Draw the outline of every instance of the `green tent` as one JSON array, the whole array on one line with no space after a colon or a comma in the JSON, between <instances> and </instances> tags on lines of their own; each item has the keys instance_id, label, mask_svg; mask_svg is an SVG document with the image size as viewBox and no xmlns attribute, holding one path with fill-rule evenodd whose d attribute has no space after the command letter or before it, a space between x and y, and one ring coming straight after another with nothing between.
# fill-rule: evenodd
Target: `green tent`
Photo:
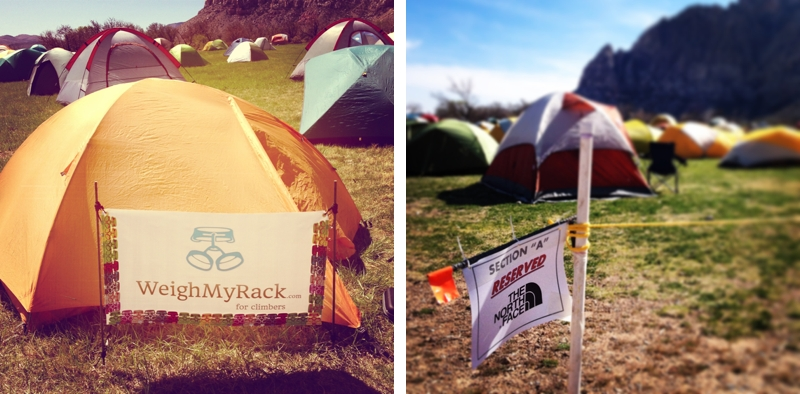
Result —
<instances>
[{"instance_id":1,"label":"green tent","mask_svg":"<svg viewBox=\"0 0 800 394\"><path fill-rule=\"evenodd\" d=\"M28 80L30 76L36 60L47 50L42 49L40 52L39 47L44 48L40 44L34 49L21 49L8 56L0 58L0 82L7 82Z\"/></svg>"},{"instance_id":2,"label":"green tent","mask_svg":"<svg viewBox=\"0 0 800 394\"><path fill-rule=\"evenodd\" d=\"M304 100L300 131L306 138L315 143L329 143L346 145L393 144L394 74L394 46L366 45L346 48L324 54L311 59L306 66Z\"/></svg>"},{"instance_id":3,"label":"green tent","mask_svg":"<svg viewBox=\"0 0 800 394\"><path fill-rule=\"evenodd\" d=\"M406 122L406 140L407 142L411 140L418 135L426 128L431 124L427 122L422 122L417 120L407 119Z\"/></svg>"},{"instance_id":4,"label":"green tent","mask_svg":"<svg viewBox=\"0 0 800 394\"><path fill-rule=\"evenodd\" d=\"M427 175L472 174L483 173L489 166L498 148L498 144L488 133L469 123L453 119L446 119L430 125L408 142L406 163L408 176Z\"/></svg>"},{"instance_id":5,"label":"green tent","mask_svg":"<svg viewBox=\"0 0 800 394\"><path fill-rule=\"evenodd\" d=\"M228 47L226 43L220 39L215 39L217 40L207 42L203 48L202 51L226 50Z\"/></svg>"},{"instance_id":6,"label":"green tent","mask_svg":"<svg viewBox=\"0 0 800 394\"><path fill-rule=\"evenodd\" d=\"M203 58L200 55L195 49L188 45L184 44L180 44L175 46L169 51L172 56L180 62L181 66L186 67L191 67L204 66L209 63Z\"/></svg>"}]
</instances>

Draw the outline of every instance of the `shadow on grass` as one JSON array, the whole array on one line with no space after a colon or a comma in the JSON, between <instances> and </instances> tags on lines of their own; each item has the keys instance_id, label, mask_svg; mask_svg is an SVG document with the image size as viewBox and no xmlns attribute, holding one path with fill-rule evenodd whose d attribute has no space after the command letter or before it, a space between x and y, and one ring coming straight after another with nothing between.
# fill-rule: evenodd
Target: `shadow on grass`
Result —
<instances>
[{"instance_id":1,"label":"shadow on grass","mask_svg":"<svg viewBox=\"0 0 800 394\"><path fill-rule=\"evenodd\" d=\"M354 237L353 241L356 250L353 256L340 261L340 265L348 268L360 275L366 274L366 266L360 256L372 243L372 239L370 231L372 227L372 223L366 220L362 220Z\"/></svg>"},{"instance_id":2,"label":"shadow on grass","mask_svg":"<svg viewBox=\"0 0 800 394\"><path fill-rule=\"evenodd\" d=\"M440 192L437 197L449 205L473 205L484 206L504 204L517 202L518 200L512 197L496 192L480 183L476 183L464 188L444 191Z\"/></svg>"},{"instance_id":3,"label":"shadow on grass","mask_svg":"<svg viewBox=\"0 0 800 394\"><path fill-rule=\"evenodd\" d=\"M222 377L211 371L207 374L196 374L188 376L172 377L151 383L147 391L151 393L305 393L317 392L350 394L355 393L378 393L378 391L368 386L362 381L343 371L325 370L317 371L286 373L267 373L262 371L260 376ZM258 371L247 371L253 373L258 373Z\"/></svg>"}]
</instances>

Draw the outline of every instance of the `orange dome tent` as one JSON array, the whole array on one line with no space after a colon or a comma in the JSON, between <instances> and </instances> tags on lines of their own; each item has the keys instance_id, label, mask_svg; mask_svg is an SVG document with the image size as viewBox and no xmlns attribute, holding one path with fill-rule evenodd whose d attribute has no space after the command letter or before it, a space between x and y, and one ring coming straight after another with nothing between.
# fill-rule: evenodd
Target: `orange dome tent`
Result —
<instances>
[{"instance_id":1,"label":"orange dome tent","mask_svg":"<svg viewBox=\"0 0 800 394\"><path fill-rule=\"evenodd\" d=\"M659 138L657 142L670 142L675 143L675 154L683 158L701 158L705 157L714 158L720 158L726 155L736 141L734 136L722 133L703 124L692 122L688 122L667 127Z\"/></svg>"},{"instance_id":2,"label":"orange dome tent","mask_svg":"<svg viewBox=\"0 0 800 394\"><path fill-rule=\"evenodd\" d=\"M101 201L106 207L122 209L242 213L285 212L326 209L332 201L332 183L339 177L324 157L287 125L268 113L238 98L221 91L201 85L158 79L146 79L135 83L113 86L81 99L59 111L33 132L17 151L0 174L0 261L0 279L15 306L29 326L34 327L98 308L99 294L93 182L98 181ZM354 327L360 326L360 313L341 282L337 279L336 323ZM360 217L344 187L339 187L339 221L347 234ZM323 321L331 321L332 275L326 275ZM151 104L169 102L168 108Z\"/></svg>"}]
</instances>

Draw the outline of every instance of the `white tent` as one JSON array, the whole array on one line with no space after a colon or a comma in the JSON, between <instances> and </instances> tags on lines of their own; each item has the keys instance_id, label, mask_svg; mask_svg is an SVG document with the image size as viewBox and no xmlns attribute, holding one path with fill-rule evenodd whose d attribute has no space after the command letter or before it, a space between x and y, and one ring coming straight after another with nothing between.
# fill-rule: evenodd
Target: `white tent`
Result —
<instances>
[{"instance_id":1,"label":"white tent","mask_svg":"<svg viewBox=\"0 0 800 394\"><path fill-rule=\"evenodd\" d=\"M60 89L60 85L59 76L65 72L67 65L74 53L70 51L60 48L53 48L40 56L36 61L30 77L27 95L49 95L59 93Z\"/></svg>"},{"instance_id":2,"label":"white tent","mask_svg":"<svg viewBox=\"0 0 800 394\"><path fill-rule=\"evenodd\" d=\"M255 40L255 43L260 49L265 50L276 50L276 49L269 41L266 37L260 37Z\"/></svg>"},{"instance_id":3,"label":"white tent","mask_svg":"<svg viewBox=\"0 0 800 394\"><path fill-rule=\"evenodd\" d=\"M67 72L63 73L60 79L61 90L57 98L58 103L68 104L86 95L110 86L151 78L185 80L179 71L180 64L163 46L156 44L155 40L135 30L123 28L115 28L102 31L82 45L66 66Z\"/></svg>"},{"instance_id":4,"label":"white tent","mask_svg":"<svg viewBox=\"0 0 800 394\"><path fill-rule=\"evenodd\" d=\"M228 58L227 62L229 63L257 61L262 60L268 60L267 56L255 43L249 42L242 42L234 49Z\"/></svg>"},{"instance_id":5,"label":"white tent","mask_svg":"<svg viewBox=\"0 0 800 394\"><path fill-rule=\"evenodd\" d=\"M356 18L337 20L330 25L308 43L306 47L307 52L290 76L291 79L298 80L303 80L305 73L305 65L311 59L317 56L340 49L350 47L362 45L393 45L394 41L384 32L379 28L370 22Z\"/></svg>"},{"instance_id":6,"label":"white tent","mask_svg":"<svg viewBox=\"0 0 800 394\"><path fill-rule=\"evenodd\" d=\"M163 38L155 38L155 41L162 46L168 50L170 50L172 47L172 42L167 39Z\"/></svg>"}]
</instances>

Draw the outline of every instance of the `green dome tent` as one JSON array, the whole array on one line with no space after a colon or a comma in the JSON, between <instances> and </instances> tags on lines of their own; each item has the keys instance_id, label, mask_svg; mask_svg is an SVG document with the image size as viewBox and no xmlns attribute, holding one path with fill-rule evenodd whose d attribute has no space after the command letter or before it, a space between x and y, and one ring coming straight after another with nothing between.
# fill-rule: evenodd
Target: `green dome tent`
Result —
<instances>
[{"instance_id":1,"label":"green dome tent","mask_svg":"<svg viewBox=\"0 0 800 394\"><path fill-rule=\"evenodd\" d=\"M34 49L21 49L8 56L0 58L0 82L8 82L28 80L30 76L36 61L46 50L38 50L45 47L39 45Z\"/></svg>"},{"instance_id":2,"label":"green dome tent","mask_svg":"<svg viewBox=\"0 0 800 394\"><path fill-rule=\"evenodd\" d=\"M304 100L300 131L306 138L315 143L328 143L348 145L381 144L393 144L394 72L394 47L369 45L338 50L314 58L309 61L306 68Z\"/></svg>"},{"instance_id":3,"label":"green dome tent","mask_svg":"<svg viewBox=\"0 0 800 394\"><path fill-rule=\"evenodd\" d=\"M180 62L181 66L186 67L191 67L204 66L209 64L195 49L188 45L184 44L180 44L173 47L169 52L174 58Z\"/></svg>"},{"instance_id":4,"label":"green dome tent","mask_svg":"<svg viewBox=\"0 0 800 394\"><path fill-rule=\"evenodd\" d=\"M482 173L488 168L498 148L498 144L488 133L469 123L453 119L446 119L440 122L432 124L422 131L407 144L407 176L426 175L471 174Z\"/></svg>"},{"instance_id":5,"label":"green dome tent","mask_svg":"<svg viewBox=\"0 0 800 394\"><path fill-rule=\"evenodd\" d=\"M203 48L202 51L226 50L228 47L226 43L220 39L215 39L217 40L207 42Z\"/></svg>"}]
</instances>

